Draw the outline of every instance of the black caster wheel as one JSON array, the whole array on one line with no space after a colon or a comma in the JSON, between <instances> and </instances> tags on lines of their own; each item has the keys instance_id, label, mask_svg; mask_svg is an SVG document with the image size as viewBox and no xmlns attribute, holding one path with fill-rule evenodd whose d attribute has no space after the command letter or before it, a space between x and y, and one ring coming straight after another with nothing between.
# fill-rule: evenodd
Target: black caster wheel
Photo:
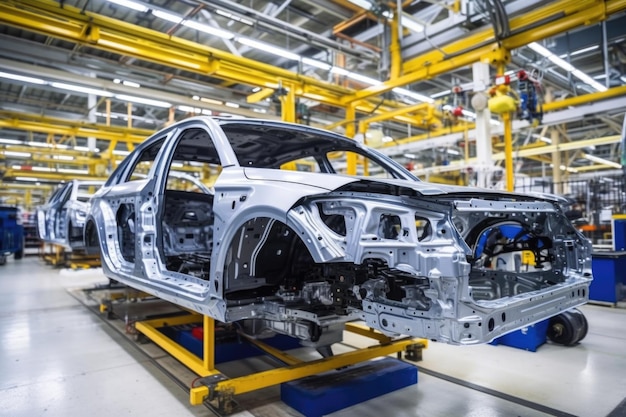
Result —
<instances>
[{"instance_id":1,"label":"black caster wheel","mask_svg":"<svg viewBox=\"0 0 626 417\"><path fill-rule=\"evenodd\" d=\"M586 336L588 329L588 324L586 318L580 310L576 309L572 309L555 316L550 319L547 334L548 339L555 343L567 346L572 346L576 344Z\"/></svg>"}]
</instances>

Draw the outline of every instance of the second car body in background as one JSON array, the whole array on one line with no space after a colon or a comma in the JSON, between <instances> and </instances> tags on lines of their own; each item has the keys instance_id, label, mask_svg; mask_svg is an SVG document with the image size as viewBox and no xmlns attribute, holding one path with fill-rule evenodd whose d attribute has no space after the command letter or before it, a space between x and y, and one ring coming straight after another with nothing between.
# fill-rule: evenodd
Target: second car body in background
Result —
<instances>
[{"instance_id":1,"label":"second car body in background","mask_svg":"<svg viewBox=\"0 0 626 417\"><path fill-rule=\"evenodd\" d=\"M72 180L60 186L52 195L46 204L37 209L37 225L39 238L45 242L61 245L68 249L78 249L84 247L83 232L86 216L89 209L89 202L93 194L103 185L103 181L90 181Z\"/></svg>"}]
</instances>

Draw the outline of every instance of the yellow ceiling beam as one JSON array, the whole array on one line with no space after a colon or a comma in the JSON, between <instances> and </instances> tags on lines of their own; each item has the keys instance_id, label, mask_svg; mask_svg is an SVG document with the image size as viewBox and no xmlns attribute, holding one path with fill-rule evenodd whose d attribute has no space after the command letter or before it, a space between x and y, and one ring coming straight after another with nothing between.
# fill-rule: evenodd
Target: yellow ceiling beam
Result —
<instances>
[{"instance_id":1,"label":"yellow ceiling beam","mask_svg":"<svg viewBox=\"0 0 626 417\"><path fill-rule=\"evenodd\" d=\"M23 113L0 111L0 129L11 129L74 137L79 137L83 138L92 137L96 137L97 139L122 142L139 143L143 142L148 136L154 133L154 130L109 126L102 124L90 123L77 120L76 121L52 117Z\"/></svg>"},{"instance_id":2,"label":"yellow ceiling beam","mask_svg":"<svg viewBox=\"0 0 626 417\"><path fill-rule=\"evenodd\" d=\"M34 190L39 190L45 192L49 191L53 189L52 185L33 184L13 183L8 183L4 182L0 184L0 193L9 190L27 190L25 189Z\"/></svg>"},{"instance_id":3,"label":"yellow ceiling beam","mask_svg":"<svg viewBox=\"0 0 626 417\"><path fill-rule=\"evenodd\" d=\"M109 177L102 177L86 174L79 174L77 173L67 174L51 172L39 172L20 170L7 169L4 173L4 178L14 178L18 177L54 181L59 181L76 179L83 180L106 181Z\"/></svg>"},{"instance_id":4,"label":"yellow ceiling beam","mask_svg":"<svg viewBox=\"0 0 626 417\"><path fill-rule=\"evenodd\" d=\"M350 89L232 54L177 37L68 6L60 7L59 3L49 0L23 0L5 2L0 5L0 22L50 36L172 67L229 80L267 88L276 88L279 80L288 81L296 90L296 95L331 105L344 107L348 102L356 102L387 91L397 86L405 85L461 67L491 56L502 58L508 54L508 50L570 29L574 27L605 19L609 15L626 9L626 0L582 0L575 2L568 0L560 0L511 20L511 29L514 35L504 40L502 50L494 46L492 29L482 31L463 40L443 47L443 53L436 51L406 62L403 66L403 75L392 81L356 92ZM534 24L555 15L564 17L539 26Z\"/></svg>"},{"instance_id":5,"label":"yellow ceiling beam","mask_svg":"<svg viewBox=\"0 0 626 417\"><path fill-rule=\"evenodd\" d=\"M620 86L618 87L613 87L603 92L596 92L572 97L543 104L543 111L548 112L581 105L614 97L626 96L626 86Z\"/></svg>"},{"instance_id":6,"label":"yellow ceiling beam","mask_svg":"<svg viewBox=\"0 0 626 417\"><path fill-rule=\"evenodd\" d=\"M281 68L236 55L181 38L131 24L66 5L60 7L59 3L48 0L25 0L17 2L13 1L0 3L0 22L35 32L119 54L126 55L170 67L262 87L276 88L279 79L288 80L291 84L299 85L301 94L305 96L309 93L316 95L323 91L322 99L328 104L337 105L339 97L349 93L349 89L328 83Z\"/></svg>"}]
</instances>

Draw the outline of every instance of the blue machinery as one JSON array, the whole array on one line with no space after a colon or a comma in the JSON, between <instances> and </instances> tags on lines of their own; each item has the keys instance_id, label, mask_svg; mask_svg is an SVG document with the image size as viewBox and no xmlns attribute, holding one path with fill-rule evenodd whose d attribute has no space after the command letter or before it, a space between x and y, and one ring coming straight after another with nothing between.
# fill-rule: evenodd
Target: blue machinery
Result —
<instances>
[{"instance_id":1,"label":"blue machinery","mask_svg":"<svg viewBox=\"0 0 626 417\"><path fill-rule=\"evenodd\" d=\"M614 305L624 299L626 295L626 214L621 214L612 216L612 229L613 251L603 252L594 252L592 264L594 279L591 284L589 297L591 301L610 304Z\"/></svg>"}]
</instances>

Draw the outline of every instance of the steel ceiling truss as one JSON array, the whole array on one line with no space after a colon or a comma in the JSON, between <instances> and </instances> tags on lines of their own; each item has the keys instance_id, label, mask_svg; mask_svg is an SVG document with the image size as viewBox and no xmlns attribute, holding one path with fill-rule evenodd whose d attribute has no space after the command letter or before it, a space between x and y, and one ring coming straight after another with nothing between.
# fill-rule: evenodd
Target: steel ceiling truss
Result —
<instances>
[{"instance_id":1,"label":"steel ceiling truss","mask_svg":"<svg viewBox=\"0 0 626 417\"><path fill-rule=\"evenodd\" d=\"M379 95L394 88L430 78L482 60L493 62L505 62L509 60L509 50L546 38L582 25L599 22L611 15L626 9L626 0L582 0L574 2L567 0L559 0L512 19L510 23L512 35L502 41L501 45L496 44L492 28L486 29L403 63L401 75L382 84L357 91L233 54L173 36L68 6L60 7L59 3L49 0L25 0L21 1L9 1L0 5L0 22L16 27L119 54L133 57L170 67L240 83L269 88L277 88L281 85L294 90L296 96L343 108L349 103L355 103L357 111L368 111L367 106L361 108L362 100Z\"/></svg>"}]
</instances>

